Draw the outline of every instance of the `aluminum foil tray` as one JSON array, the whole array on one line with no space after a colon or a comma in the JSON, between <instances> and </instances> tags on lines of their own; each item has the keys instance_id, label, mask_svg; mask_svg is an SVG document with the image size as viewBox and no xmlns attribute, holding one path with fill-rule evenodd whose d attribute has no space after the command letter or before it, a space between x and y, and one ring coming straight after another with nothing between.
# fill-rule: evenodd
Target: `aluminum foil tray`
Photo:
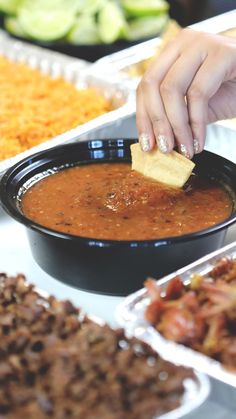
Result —
<instances>
[{"instance_id":1,"label":"aluminum foil tray","mask_svg":"<svg viewBox=\"0 0 236 419\"><path fill-rule=\"evenodd\" d=\"M146 41L121 51L112 54L104 57L99 60L91 67L95 72L99 71L103 71L108 75L112 74L116 74L122 81L130 86L135 89L141 77L132 77L129 72L139 64L149 59L154 56L157 52L158 47L161 45L161 40L158 36L156 38Z\"/></svg>"},{"instance_id":2,"label":"aluminum foil tray","mask_svg":"<svg viewBox=\"0 0 236 419\"><path fill-rule=\"evenodd\" d=\"M184 380L184 392L181 401L181 405L177 408L169 412L162 415L156 416L152 419L179 419L191 412L198 407L205 401L209 394L210 390L210 385L209 381L206 376L200 373L195 372L194 379L188 378ZM85 318L90 321L97 324L102 327L106 324L102 319L96 316L87 314L82 310L80 310L78 318L82 322ZM50 294L35 285L34 290L38 293L39 299L38 304L45 305L45 299L47 300L49 298Z\"/></svg>"},{"instance_id":3,"label":"aluminum foil tray","mask_svg":"<svg viewBox=\"0 0 236 419\"><path fill-rule=\"evenodd\" d=\"M210 391L210 385L209 381L205 375L196 371L194 379L189 379L189 378L184 381L184 394L181 401L181 405L177 408L167 413L162 415L156 416L152 419L179 419L191 412L195 409L199 407L205 401L209 395ZM96 316L87 314L81 309L79 316L80 320L82 321L84 317L97 324L104 327L105 323L104 320ZM42 297L47 299L50 295L48 293L36 287L35 286L35 291Z\"/></svg>"},{"instance_id":4,"label":"aluminum foil tray","mask_svg":"<svg viewBox=\"0 0 236 419\"><path fill-rule=\"evenodd\" d=\"M232 118L234 119L224 120L216 122L216 124L222 127L227 128L231 130L235 131L235 137L236 135L236 118Z\"/></svg>"},{"instance_id":5,"label":"aluminum foil tray","mask_svg":"<svg viewBox=\"0 0 236 419\"><path fill-rule=\"evenodd\" d=\"M74 58L20 41L15 41L6 35L5 37L1 30L0 35L0 54L6 56L11 60L17 62L22 62L44 73L53 77L62 77L66 80L74 84L77 88L94 87L110 100L112 104L113 110L76 127L41 144L33 147L13 157L0 161L0 175L8 168L22 159L32 154L77 138L83 136L96 129L114 124L114 126L119 125L122 120L135 113L135 96L133 91L122 85L122 83L114 77L109 79L101 73L96 74L90 71L91 64L85 61Z\"/></svg>"},{"instance_id":6,"label":"aluminum foil tray","mask_svg":"<svg viewBox=\"0 0 236 419\"><path fill-rule=\"evenodd\" d=\"M150 300L148 296L147 290L143 288L127 297L117 308L116 317L119 324L126 329L127 333L136 337L150 344L153 348L159 352L162 357L170 361L178 363L188 367L194 368L201 372L206 374L211 377L214 390L218 402L220 401L224 403L230 408L235 410L236 406L236 402L235 398L236 392L236 373L231 372L222 366L222 364L215 360L180 344L175 343L166 339L153 327L144 319L144 312ZM236 241L230 244L167 276L158 281L158 285L162 287L164 291L167 284L177 275L181 277L184 283L188 283L191 273L198 273L202 275L206 275L210 272L216 261L224 257L229 257L236 260ZM227 389L227 391L222 391L222 385Z\"/></svg>"},{"instance_id":7,"label":"aluminum foil tray","mask_svg":"<svg viewBox=\"0 0 236 419\"><path fill-rule=\"evenodd\" d=\"M133 76L130 74L135 67L141 63L142 63L154 56L161 44L161 37L157 37L134 46L110 55L103 57L91 66L91 70L95 73L99 72L105 74L109 77L112 75L119 79L128 87L135 90L142 76ZM222 33L232 28L236 28L236 9L228 12L189 26L191 28L195 30L208 32L209 33ZM233 129L231 130L236 130L236 119L232 120L220 121L216 123L223 127Z\"/></svg>"},{"instance_id":8,"label":"aluminum foil tray","mask_svg":"<svg viewBox=\"0 0 236 419\"><path fill-rule=\"evenodd\" d=\"M157 52L158 48L161 44L161 37L157 37L134 46L102 58L92 65L95 71L103 71L108 75L117 74L120 78L122 80L133 88L136 88L141 76L132 77L129 73L136 65L150 58ZM210 33L221 33L236 26L236 9L234 10L189 26L191 28L195 30L204 31Z\"/></svg>"},{"instance_id":9,"label":"aluminum foil tray","mask_svg":"<svg viewBox=\"0 0 236 419\"><path fill-rule=\"evenodd\" d=\"M205 375L195 372L195 380L191 380L189 379L185 380L184 384L185 390L183 398L182 398L180 407L160 416L156 416L152 419L179 419L184 417L189 414L200 406L207 398L209 394L210 390L210 385L209 381Z\"/></svg>"}]
</instances>

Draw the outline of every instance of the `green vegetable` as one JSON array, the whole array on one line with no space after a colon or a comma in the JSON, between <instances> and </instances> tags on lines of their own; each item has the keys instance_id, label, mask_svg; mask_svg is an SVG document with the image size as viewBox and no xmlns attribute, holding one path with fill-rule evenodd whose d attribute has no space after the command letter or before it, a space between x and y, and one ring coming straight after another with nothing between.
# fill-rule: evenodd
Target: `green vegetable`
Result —
<instances>
[{"instance_id":1,"label":"green vegetable","mask_svg":"<svg viewBox=\"0 0 236 419\"><path fill-rule=\"evenodd\" d=\"M81 44L96 44L101 42L96 24L94 15L82 15L77 18L77 19L73 27L65 39L69 42L76 45Z\"/></svg>"},{"instance_id":2,"label":"green vegetable","mask_svg":"<svg viewBox=\"0 0 236 419\"><path fill-rule=\"evenodd\" d=\"M32 11L34 10L41 11L47 13L48 11L52 11L56 9L71 10L69 11L77 12L79 7L80 8L82 4L82 8L86 3L86 0L21 0L21 8L27 9Z\"/></svg>"},{"instance_id":3,"label":"green vegetable","mask_svg":"<svg viewBox=\"0 0 236 419\"><path fill-rule=\"evenodd\" d=\"M84 0L84 4L82 6L82 4L77 8L78 12L82 13L83 14L95 14L97 13L106 5L107 1L108 0Z\"/></svg>"},{"instance_id":4,"label":"green vegetable","mask_svg":"<svg viewBox=\"0 0 236 419\"><path fill-rule=\"evenodd\" d=\"M120 7L114 3L109 0L102 9L98 15L98 29L100 36L101 40L105 43L111 43L122 37L126 36L127 32L127 24L123 13Z\"/></svg>"},{"instance_id":5,"label":"green vegetable","mask_svg":"<svg viewBox=\"0 0 236 419\"><path fill-rule=\"evenodd\" d=\"M168 3L164 0L121 0L121 3L127 15L134 16L140 16L140 17L149 15L150 16L157 15L161 13L167 12L169 7Z\"/></svg>"},{"instance_id":6,"label":"green vegetable","mask_svg":"<svg viewBox=\"0 0 236 419\"><path fill-rule=\"evenodd\" d=\"M156 16L150 17L151 16L134 19L130 22L127 35L127 39L131 41L138 39L154 36L162 30L165 26L168 20L168 15L162 14L160 16Z\"/></svg>"},{"instance_id":7,"label":"green vegetable","mask_svg":"<svg viewBox=\"0 0 236 419\"><path fill-rule=\"evenodd\" d=\"M19 18L13 16L9 16L4 19L4 25L7 31L13 35L15 36L28 38L25 32L23 30L19 22Z\"/></svg>"},{"instance_id":8,"label":"green vegetable","mask_svg":"<svg viewBox=\"0 0 236 419\"><path fill-rule=\"evenodd\" d=\"M53 41L64 37L69 31L73 25L75 20L74 12L69 9L60 9L51 10L46 13L42 10L22 8L19 13L19 21L20 25L25 33L30 37L42 41Z\"/></svg>"},{"instance_id":9,"label":"green vegetable","mask_svg":"<svg viewBox=\"0 0 236 419\"><path fill-rule=\"evenodd\" d=\"M16 15L19 8L21 4L21 0L0 0L0 11L4 13L12 15Z\"/></svg>"},{"instance_id":10,"label":"green vegetable","mask_svg":"<svg viewBox=\"0 0 236 419\"><path fill-rule=\"evenodd\" d=\"M29 38L45 42L52 42L63 39L63 40L76 45L83 44L112 43L120 39L134 40L155 35L160 32L167 20L168 14L168 3L164 0L0 0L0 10L6 15L4 19L4 25L7 31L16 36Z\"/></svg>"}]
</instances>

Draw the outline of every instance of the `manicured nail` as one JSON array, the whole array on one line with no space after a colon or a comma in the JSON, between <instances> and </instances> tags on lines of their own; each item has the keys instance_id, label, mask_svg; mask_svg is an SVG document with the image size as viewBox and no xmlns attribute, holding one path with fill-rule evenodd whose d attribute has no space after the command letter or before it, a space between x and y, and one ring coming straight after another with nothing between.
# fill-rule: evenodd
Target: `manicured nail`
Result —
<instances>
[{"instance_id":1,"label":"manicured nail","mask_svg":"<svg viewBox=\"0 0 236 419\"><path fill-rule=\"evenodd\" d=\"M181 154L185 156L186 158L190 158L190 156L188 152L187 148L184 144L180 144L180 150Z\"/></svg>"},{"instance_id":2,"label":"manicured nail","mask_svg":"<svg viewBox=\"0 0 236 419\"><path fill-rule=\"evenodd\" d=\"M163 153L167 153L168 149L168 145L167 138L163 135L158 135L157 140L158 147L161 152Z\"/></svg>"},{"instance_id":3,"label":"manicured nail","mask_svg":"<svg viewBox=\"0 0 236 419\"><path fill-rule=\"evenodd\" d=\"M146 152L150 150L150 138L148 134L144 133L143 133L139 136L139 140L142 151Z\"/></svg>"},{"instance_id":4,"label":"manicured nail","mask_svg":"<svg viewBox=\"0 0 236 419\"><path fill-rule=\"evenodd\" d=\"M196 154L200 152L200 147L199 143L197 139L194 139L193 141L193 145L194 153Z\"/></svg>"}]
</instances>

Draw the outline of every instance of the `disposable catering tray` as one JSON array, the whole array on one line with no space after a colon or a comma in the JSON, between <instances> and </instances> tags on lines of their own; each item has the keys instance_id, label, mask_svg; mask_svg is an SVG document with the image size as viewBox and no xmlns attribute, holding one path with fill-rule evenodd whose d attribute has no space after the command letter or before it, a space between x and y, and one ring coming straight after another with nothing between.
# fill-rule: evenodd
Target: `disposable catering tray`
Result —
<instances>
[{"instance_id":1,"label":"disposable catering tray","mask_svg":"<svg viewBox=\"0 0 236 419\"><path fill-rule=\"evenodd\" d=\"M161 43L161 37L157 37L138 44L134 46L102 58L92 65L93 71L102 71L107 74L114 74L135 89L142 76L136 74L136 68L156 54ZM235 10L225 13L203 21L190 26L189 27L195 30L204 31L210 33L221 33L236 26L236 8Z\"/></svg>"},{"instance_id":2,"label":"disposable catering tray","mask_svg":"<svg viewBox=\"0 0 236 419\"><path fill-rule=\"evenodd\" d=\"M8 168L22 159L34 153L60 144L67 141L76 139L82 135L84 140L90 131L103 127L110 126L111 124L119 126L122 120L135 113L135 99L134 92L114 77L112 78L107 77L101 73L90 72L90 64L85 61L71 57L20 41L11 39L10 37L4 35L0 31L0 54L15 62L22 62L33 68L37 69L44 74L54 77L61 77L75 85L77 89L89 87L93 87L105 96L112 103L112 110L106 113L61 134L49 140L31 148L13 157L0 161L0 175Z\"/></svg>"},{"instance_id":3,"label":"disposable catering tray","mask_svg":"<svg viewBox=\"0 0 236 419\"><path fill-rule=\"evenodd\" d=\"M202 405L209 395L210 391L210 384L208 378L204 374L194 371L194 379L186 379L184 383L184 392L183 396L181 400L181 405L177 408L165 414L156 416L152 419L179 419L190 413ZM86 317L88 320L97 324L100 326L104 326L105 324L104 320L96 316L88 314L81 310L79 316L80 320ZM46 300L49 296L48 293L36 287L35 291Z\"/></svg>"},{"instance_id":4,"label":"disposable catering tray","mask_svg":"<svg viewBox=\"0 0 236 419\"><path fill-rule=\"evenodd\" d=\"M196 368L196 370L206 374L211 378L211 382L213 389L213 398L220 403L225 404L229 409L236 410L236 372L232 372L224 367L221 363L205 355L191 349L185 346L166 339L151 325L144 319L144 312L150 301L147 290L144 288L127 297L123 302L118 305L116 312L116 317L119 324L126 329L126 332L144 341L152 346L164 358L170 361L178 363L188 367ZM190 264L183 268L158 280L158 284L164 292L167 285L174 277L180 276L185 285L189 283L191 274L196 273L204 276L210 272L217 261L226 257L236 260L236 242L234 242Z\"/></svg>"},{"instance_id":5,"label":"disposable catering tray","mask_svg":"<svg viewBox=\"0 0 236 419\"><path fill-rule=\"evenodd\" d=\"M227 128L234 131L235 133L235 138L236 136L236 118L233 118L233 119L218 121L216 124L222 127Z\"/></svg>"},{"instance_id":6,"label":"disposable catering tray","mask_svg":"<svg viewBox=\"0 0 236 419\"><path fill-rule=\"evenodd\" d=\"M143 42L131 47L109 55L102 58L92 65L92 69L96 72L97 71L103 71L108 75L112 73L118 77L125 83L129 85L135 89L141 77L131 75L131 73L136 72L137 67L143 64L147 60L155 55L161 43L160 37L156 37L156 38Z\"/></svg>"},{"instance_id":7,"label":"disposable catering tray","mask_svg":"<svg viewBox=\"0 0 236 419\"><path fill-rule=\"evenodd\" d=\"M180 406L164 414L152 417L155 419L177 419L181 418L187 414L191 412L197 408L205 401L209 394L210 390L210 384L208 378L204 374L194 371L193 375L184 379L183 383L184 389L183 394L180 401ZM94 323L102 327L107 324L100 318L96 316L87 314L81 309L79 309L78 318L79 322ZM38 298L37 303L38 306L42 306L48 308L48 301L50 301L50 294L35 286L33 290L37 295ZM120 345L121 350L126 350L125 342L123 340L123 345L124 346ZM25 281L25 286L30 286L29 282ZM1 285L1 291L3 291L2 283ZM53 334L53 328L50 333ZM140 347L139 351L142 349ZM19 302L16 304L20 304Z\"/></svg>"}]
</instances>

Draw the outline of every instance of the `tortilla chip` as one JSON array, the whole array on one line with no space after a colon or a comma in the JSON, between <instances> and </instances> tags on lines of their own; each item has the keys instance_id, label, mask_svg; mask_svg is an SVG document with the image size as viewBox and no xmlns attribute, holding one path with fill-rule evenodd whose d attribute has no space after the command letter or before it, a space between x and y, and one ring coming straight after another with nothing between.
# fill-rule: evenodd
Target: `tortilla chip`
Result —
<instances>
[{"instance_id":1,"label":"tortilla chip","mask_svg":"<svg viewBox=\"0 0 236 419\"><path fill-rule=\"evenodd\" d=\"M186 182L190 176L195 165L193 162L177 152L173 151L171 153L165 154L159 151L158 147L149 152L143 152L140 147L139 143L131 144L132 169L146 176L155 180L169 185L175 187L181 188Z\"/></svg>"}]
</instances>

